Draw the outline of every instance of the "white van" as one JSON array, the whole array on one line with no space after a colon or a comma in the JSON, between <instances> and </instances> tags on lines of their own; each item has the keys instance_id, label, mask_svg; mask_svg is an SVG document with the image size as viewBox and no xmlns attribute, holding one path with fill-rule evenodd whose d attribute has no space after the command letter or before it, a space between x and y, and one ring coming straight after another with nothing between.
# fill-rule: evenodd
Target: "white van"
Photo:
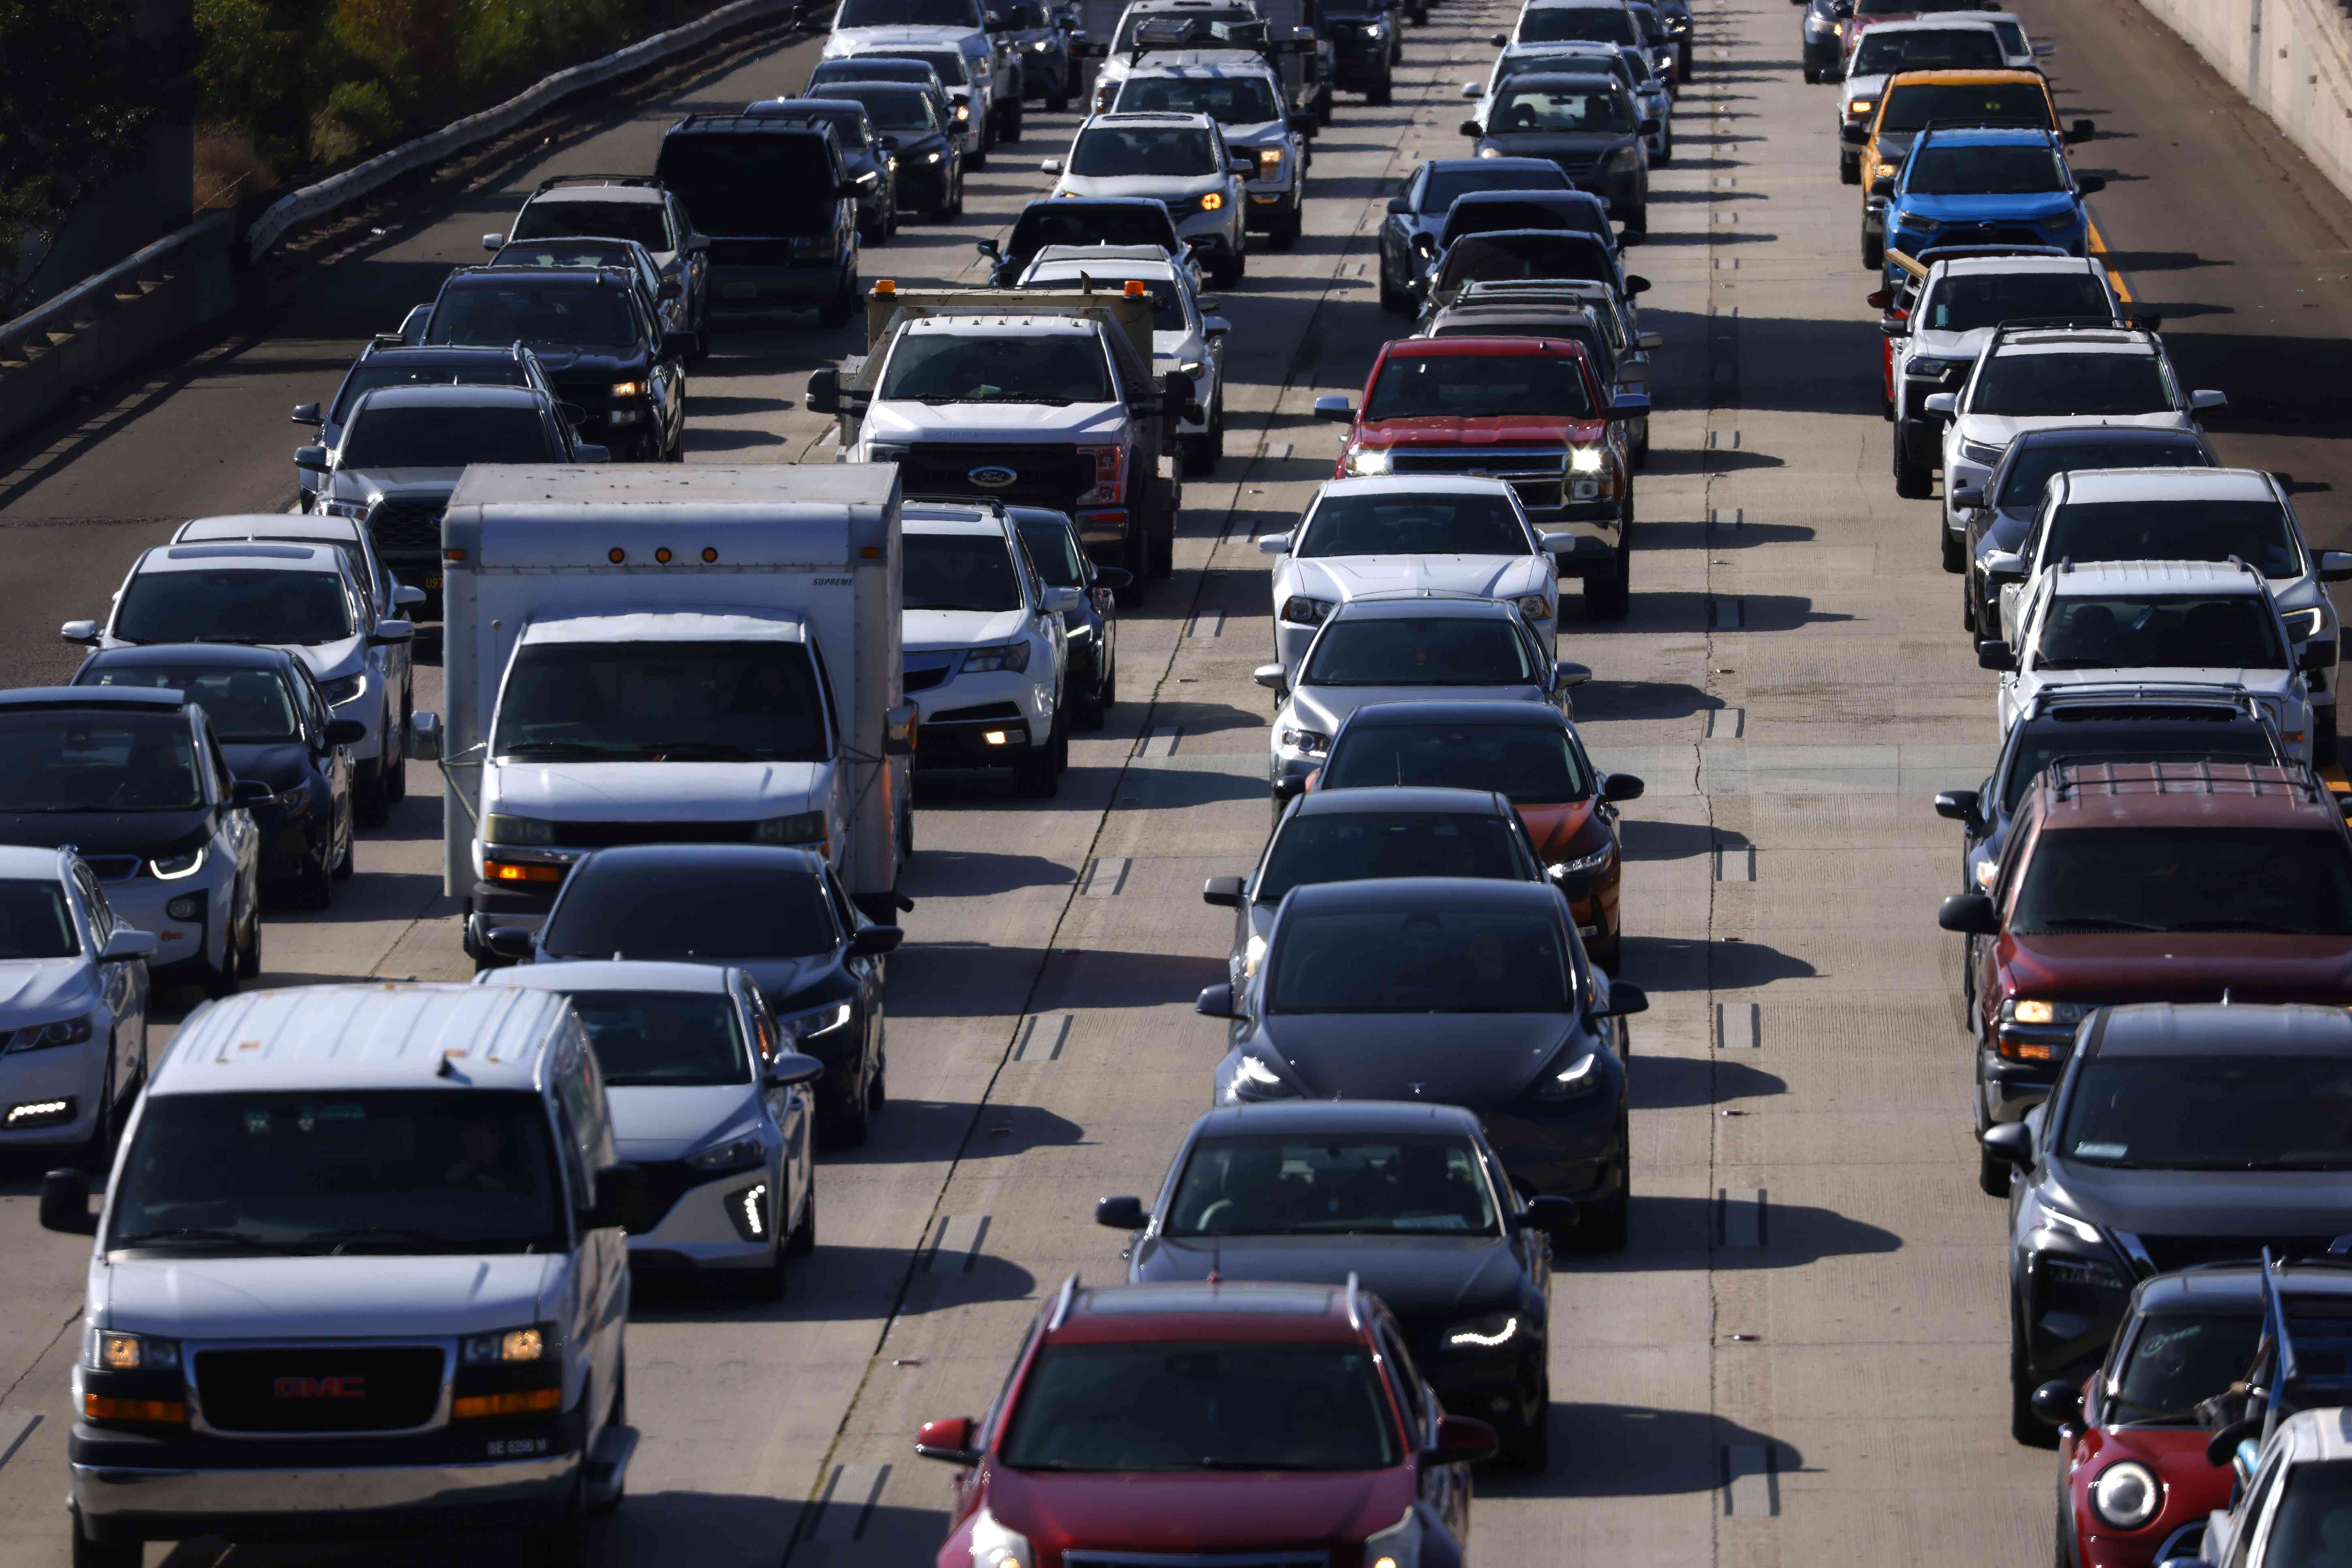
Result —
<instances>
[{"instance_id":1,"label":"white van","mask_svg":"<svg viewBox=\"0 0 2352 1568\"><path fill-rule=\"evenodd\" d=\"M145 1540L372 1539L428 1528L522 1531L529 1558L551 1565L578 1560L584 1513L617 1503L636 1435L625 1423L627 1259L622 1226L642 1217L640 1173L617 1164L604 1080L575 1011L559 994L508 988L386 983L252 993L200 1007L179 1027L127 1128L100 1214L89 1213L89 1181L78 1171L50 1172L41 1191L40 1221L49 1229L94 1235L69 1447L76 1564L136 1564Z\"/></svg>"}]
</instances>

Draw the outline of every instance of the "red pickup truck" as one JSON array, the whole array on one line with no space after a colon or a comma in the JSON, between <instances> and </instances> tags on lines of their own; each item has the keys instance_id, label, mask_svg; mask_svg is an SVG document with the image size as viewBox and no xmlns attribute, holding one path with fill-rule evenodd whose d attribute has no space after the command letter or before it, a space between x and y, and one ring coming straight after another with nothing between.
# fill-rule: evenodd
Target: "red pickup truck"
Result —
<instances>
[{"instance_id":1,"label":"red pickup truck","mask_svg":"<svg viewBox=\"0 0 2352 1568\"><path fill-rule=\"evenodd\" d=\"M1649 411L1647 395L1612 393L1577 342L1549 339L1457 337L1393 341L1384 345L1367 379L1360 413L1342 395L1318 398L1317 414L1351 426L1335 477L1432 474L1490 477L1508 482L1538 533L1569 535L1556 549L1561 576L1581 577L1588 610L1598 618L1622 619L1630 605L1630 552L1634 510L1628 421Z\"/></svg>"}]
</instances>

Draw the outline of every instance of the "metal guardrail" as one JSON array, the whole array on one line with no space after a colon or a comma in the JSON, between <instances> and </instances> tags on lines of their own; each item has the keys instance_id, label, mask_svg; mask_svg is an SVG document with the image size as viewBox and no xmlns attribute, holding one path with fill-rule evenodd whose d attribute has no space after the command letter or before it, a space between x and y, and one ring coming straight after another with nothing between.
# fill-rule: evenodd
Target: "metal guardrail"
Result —
<instances>
[{"instance_id":1,"label":"metal guardrail","mask_svg":"<svg viewBox=\"0 0 2352 1568\"><path fill-rule=\"evenodd\" d=\"M398 178L510 130L572 94L643 68L767 13L790 13L804 8L803 0L736 0L693 21L642 40L612 55L551 75L512 99L393 149L328 179L289 194L265 210L247 233L248 258L258 261L291 230L367 196Z\"/></svg>"},{"instance_id":2,"label":"metal guardrail","mask_svg":"<svg viewBox=\"0 0 2352 1568\"><path fill-rule=\"evenodd\" d=\"M0 363L28 360L30 348L47 349L47 339L88 326L130 288L162 278L183 251L215 239L234 222L234 214L217 210L150 245L102 272L90 277L21 315L0 325Z\"/></svg>"}]
</instances>

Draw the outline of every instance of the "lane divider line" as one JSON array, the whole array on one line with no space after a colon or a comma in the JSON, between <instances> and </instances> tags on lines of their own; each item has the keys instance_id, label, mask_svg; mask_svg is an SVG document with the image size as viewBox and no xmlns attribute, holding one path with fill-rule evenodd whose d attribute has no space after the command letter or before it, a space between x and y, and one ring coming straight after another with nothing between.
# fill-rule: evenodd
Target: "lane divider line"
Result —
<instances>
[{"instance_id":1,"label":"lane divider line","mask_svg":"<svg viewBox=\"0 0 2352 1568\"><path fill-rule=\"evenodd\" d=\"M1759 1445L1729 1445L1725 1447L1725 1515L1735 1517L1771 1517L1779 1515L1780 1500L1770 1449Z\"/></svg>"},{"instance_id":2,"label":"lane divider line","mask_svg":"<svg viewBox=\"0 0 2352 1568\"><path fill-rule=\"evenodd\" d=\"M1014 1061L1051 1061L1059 1059L1068 1037L1073 1020L1070 1014L1053 1014L1031 1016L1025 1025L1013 1054Z\"/></svg>"},{"instance_id":3,"label":"lane divider line","mask_svg":"<svg viewBox=\"0 0 2352 1568\"><path fill-rule=\"evenodd\" d=\"M935 1274L969 1272L989 1226L989 1215L943 1215L931 1252L929 1271Z\"/></svg>"},{"instance_id":4,"label":"lane divider line","mask_svg":"<svg viewBox=\"0 0 2352 1568\"><path fill-rule=\"evenodd\" d=\"M1731 707L1708 710L1705 737L1708 740L1744 740L1745 711L1742 708Z\"/></svg>"},{"instance_id":5,"label":"lane divider line","mask_svg":"<svg viewBox=\"0 0 2352 1568\"><path fill-rule=\"evenodd\" d=\"M819 1544L845 1544L857 1539L862 1533L890 1473L889 1464L847 1464L836 1468L817 1507L816 1522L806 1539Z\"/></svg>"},{"instance_id":6,"label":"lane divider line","mask_svg":"<svg viewBox=\"0 0 2352 1568\"><path fill-rule=\"evenodd\" d=\"M1766 1233L1766 1212L1767 1192L1763 1189L1742 1189L1737 1192L1719 1188L1717 1193L1720 1215L1720 1245L1726 1247L1759 1247L1763 1246Z\"/></svg>"},{"instance_id":7,"label":"lane divider line","mask_svg":"<svg viewBox=\"0 0 2352 1568\"><path fill-rule=\"evenodd\" d=\"M1760 1005L1754 1002L1743 1003L1719 1003L1716 1005L1717 1048L1722 1049L1755 1050L1760 1048Z\"/></svg>"},{"instance_id":8,"label":"lane divider line","mask_svg":"<svg viewBox=\"0 0 2352 1568\"><path fill-rule=\"evenodd\" d=\"M1131 862L1126 858L1100 858L1090 862L1080 890L1080 896L1089 898L1106 898L1116 896L1122 889Z\"/></svg>"},{"instance_id":9,"label":"lane divider line","mask_svg":"<svg viewBox=\"0 0 2352 1568\"><path fill-rule=\"evenodd\" d=\"M1749 845L1727 845L1717 847L1716 858L1717 880L1727 882L1754 882L1756 879L1755 848Z\"/></svg>"}]
</instances>

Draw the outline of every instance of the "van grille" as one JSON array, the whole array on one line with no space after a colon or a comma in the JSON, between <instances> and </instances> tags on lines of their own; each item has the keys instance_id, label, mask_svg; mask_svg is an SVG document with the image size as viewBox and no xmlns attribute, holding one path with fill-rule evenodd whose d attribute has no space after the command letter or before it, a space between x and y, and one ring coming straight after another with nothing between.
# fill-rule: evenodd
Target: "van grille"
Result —
<instances>
[{"instance_id":1,"label":"van grille","mask_svg":"<svg viewBox=\"0 0 2352 1568\"><path fill-rule=\"evenodd\" d=\"M902 493L911 497L984 497L1006 503L1048 506L1066 510L1096 484L1094 459L1067 446L1042 444L956 443L915 443L900 461ZM1009 485L984 488L970 477L974 470L991 468L1009 469L1015 477Z\"/></svg>"},{"instance_id":2,"label":"van grille","mask_svg":"<svg viewBox=\"0 0 2352 1568\"><path fill-rule=\"evenodd\" d=\"M640 844L711 844L751 842L757 824L751 821L698 822L653 821L632 822L559 821L552 823L553 847L566 848L592 848Z\"/></svg>"},{"instance_id":3,"label":"van grille","mask_svg":"<svg viewBox=\"0 0 2352 1568\"><path fill-rule=\"evenodd\" d=\"M220 1431L296 1433L406 1430L425 1426L437 1412L446 1369L446 1352L436 1346L341 1348L331 1346L300 1346L271 1349L198 1352L194 1360L196 1388L205 1422Z\"/></svg>"}]
</instances>

